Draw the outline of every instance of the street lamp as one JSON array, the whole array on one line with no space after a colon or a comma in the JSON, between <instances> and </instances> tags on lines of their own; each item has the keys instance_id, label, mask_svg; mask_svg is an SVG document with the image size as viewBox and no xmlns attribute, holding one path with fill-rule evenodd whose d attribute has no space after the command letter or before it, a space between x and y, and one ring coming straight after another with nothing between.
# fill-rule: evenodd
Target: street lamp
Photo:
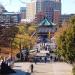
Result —
<instances>
[{"instance_id":1,"label":"street lamp","mask_svg":"<svg viewBox=\"0 0 75 75\"><path fill-rule=\"evenodd\" d=\"M22 55L21 46L21 37L20 39L19 47L20 51L20 60L22 59L21 56L22 57L21 53Z\"/></svg>"},{"instance_id":2,"label":"street lamp","mask_svg":"<svg viewBox=\"0 0 75 75\"><path fill-rule=\"evenodd\" d=\"M12 49L12 44L14 40L14 39L11 38L10 42L11 54L11 62L12 60L12 52L13 54Z\"/></svg>"}]
</instances>

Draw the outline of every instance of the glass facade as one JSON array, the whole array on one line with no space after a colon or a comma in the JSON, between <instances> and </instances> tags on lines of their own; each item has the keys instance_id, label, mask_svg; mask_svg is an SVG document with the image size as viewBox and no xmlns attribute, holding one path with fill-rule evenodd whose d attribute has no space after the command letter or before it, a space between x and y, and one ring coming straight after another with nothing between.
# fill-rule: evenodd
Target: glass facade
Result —
<instances>
[{"instance_id":1,"label":"glass facade","mask_svg":"<svg viewBox=\"0 0 75 75\"><path fill-rule=\"evenodd\" d=\"M14 24L15 25L19 23L20 23L21 17L20 18L20 13L14 13L10 12L8 13L9 12L0 14L0 25L10 25Z\"/></svg>"},{"instance_id":2,"label":"glass facade","mask_svg":"<svg viewBox=\"0 0 75 75\"><path fill-rule=\"evenodd\" d=\"M41 0L40 1L38 0L36 1L36 14L40 12L43 12L48 20L50 21L55 22L53 20L56 20L54 18L57 17L57 12L55 13L56 10L58 10L58 14L61 15L61 0ZM60 16L58 16L59 18ZM55 14L56 14L56 15ZM57 18L58 19L58 18Z\"/></svg>"},{"instance_id":3,"label":"glass facade","mask_svg":"<svg viewBox=\"0 0 75 75\"><path fill-rule=\"evenodd\" d=\"M20 12L26 12L26 7L21 7L20 10Z\"/></svg>"},{"instance_id":4,"label":"glass facade","mask_svg":"<svg viewBox=\"0 0 75 75\"><path fill-rule=\"evenodd\" d=\"M43 11L42 10L42 2L36 2L36 13Z\"/></svg>"}]
</instances>

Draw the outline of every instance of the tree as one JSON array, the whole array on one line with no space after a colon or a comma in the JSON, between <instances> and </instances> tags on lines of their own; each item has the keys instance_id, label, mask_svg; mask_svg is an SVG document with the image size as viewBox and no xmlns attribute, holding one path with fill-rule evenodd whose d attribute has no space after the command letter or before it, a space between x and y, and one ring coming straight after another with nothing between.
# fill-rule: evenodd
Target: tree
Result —
<instances>
[{"instance_id":1,"label":"tree","mask_svg":"<svg viewBox=\"0 0 75 75\"><path fill-rule=\"evenodd\" d=\"M30 51L33 47L36 41L36 36L32 36L34 31L35 33L36 31L36 26L32 24L22 24L18 26L17 25L18 29L19 29L17 34L16 35L14 42L14 46L18 48L19 48L20 51L19 52L21 53L17 54L17 57L22 59L23 58L22 54L22 50L26 50L26 51L25 55L26 53L25 58L26 62L28 59L29 53L29 49Z\"/></svg>"},{"instance_id":2,"label":"tree","mask_svg":"<svg viewBox=\"0 0 75 75\"><path fill-rule=\"evenodd\" d=\"M32 24L25 24L27 25L22 24L18 26L18 30L19 28L18 33L18 35L17 33L14 41L14 43L15 47L19 48L20 38L21 40L21 44L22 48L25 48L32 49L34 44L35 44L36 40L36 36L31 37L33 36L32 35L35 31L36 33L36 26ZM29 26L28 27L28 25L29 25Z\"/></svg>"},{"instance_id":3,"label":"tree","mask_svg":"<svg viewBox=\"0 0 75 75\"><path fill-rule=\"evenodd\" d=\"M67 61L71 62L71 63L75 61L75 16L71 18L70 19L69 21L64 23L62 27L55 33L55 35L57 46L57 53L58 55L63 57L65 61Z\"/></svg>"},{"instance_id":4,"label":"tree","mask_svg":"<svg viewBox=\"0 0 75 75\"><path fill-rule=\"evenodd\" d=\"M28 24L20 24L16 26L11 26L7 27L3 26L5 27L0 26L0 47L2 51L2 48L6 48L11 49L10 51L12 52L11 50L18 50L16 51L17 52L13 51L15 53L19 52L20 45L21 45L21 49L23 49L27 48L28 50L32 49L36 41L36 36L34 36L36 35L32 36L35 31L36 33L36 25L31 23L26 23Z\"/></svg>"},{"instance_id":5,"label":"tree","mask_svg":"<svg viewBox=\"0 0 75 75\"><path fill-rule=\"evenodd\" d=\"M18 28L14 26L9 26L11 27L4 27L1 32L0 39L0 46L6 47L10 47L10 43L12 38L13 40L15 36L18 31Z\"/></svg>"}]
</instances>

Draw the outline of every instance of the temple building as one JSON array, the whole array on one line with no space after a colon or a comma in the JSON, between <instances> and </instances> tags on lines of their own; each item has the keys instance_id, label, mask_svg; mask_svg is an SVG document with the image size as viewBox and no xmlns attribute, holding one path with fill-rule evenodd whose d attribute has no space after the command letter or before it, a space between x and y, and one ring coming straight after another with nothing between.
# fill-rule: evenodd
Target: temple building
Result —
<instances>
[{"instance_id":1,"label":"temple building","mask_svg":"<svg viewBox=\"0 0 75 75\"><path fill-rule=\"evenodd\" d=\"M53 23L48 21L47 18L43 18L45 19L39 23L38 26L37 33L40 40L44 42L48 42L48 38L49 40L52 36L53 37L54 34L57 29L57 25Z\"/></svg>"}]
</instances>

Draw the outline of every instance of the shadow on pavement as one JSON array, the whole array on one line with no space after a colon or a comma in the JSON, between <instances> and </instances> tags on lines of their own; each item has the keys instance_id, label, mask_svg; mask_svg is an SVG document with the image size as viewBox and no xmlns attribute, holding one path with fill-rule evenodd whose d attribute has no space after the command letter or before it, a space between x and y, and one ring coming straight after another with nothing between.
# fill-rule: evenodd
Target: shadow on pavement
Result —
<instances>
[{"instance_id":1,"label":"shadow on pavement","mask_svg":"<svg viewBox=\"0 0 75 75\"><path fill-rule=\"evenodd\" d=\"M31 73L25 72L20 70L16 70L15 69L16 73L6 74L0 74L1 75L31 75Z\"/></svg>"},{"instance_id":2,"label":"shadow on pavement","mask_svg":"<svg viewBox=\"0 0 75 75\"><path fill-rule=\"evenodd\" d=\"M15 69L16 73L10 74L8 75L31 75L31 73L25 72L20 70L16 70Z\"/></svg>"}]
</instances>

